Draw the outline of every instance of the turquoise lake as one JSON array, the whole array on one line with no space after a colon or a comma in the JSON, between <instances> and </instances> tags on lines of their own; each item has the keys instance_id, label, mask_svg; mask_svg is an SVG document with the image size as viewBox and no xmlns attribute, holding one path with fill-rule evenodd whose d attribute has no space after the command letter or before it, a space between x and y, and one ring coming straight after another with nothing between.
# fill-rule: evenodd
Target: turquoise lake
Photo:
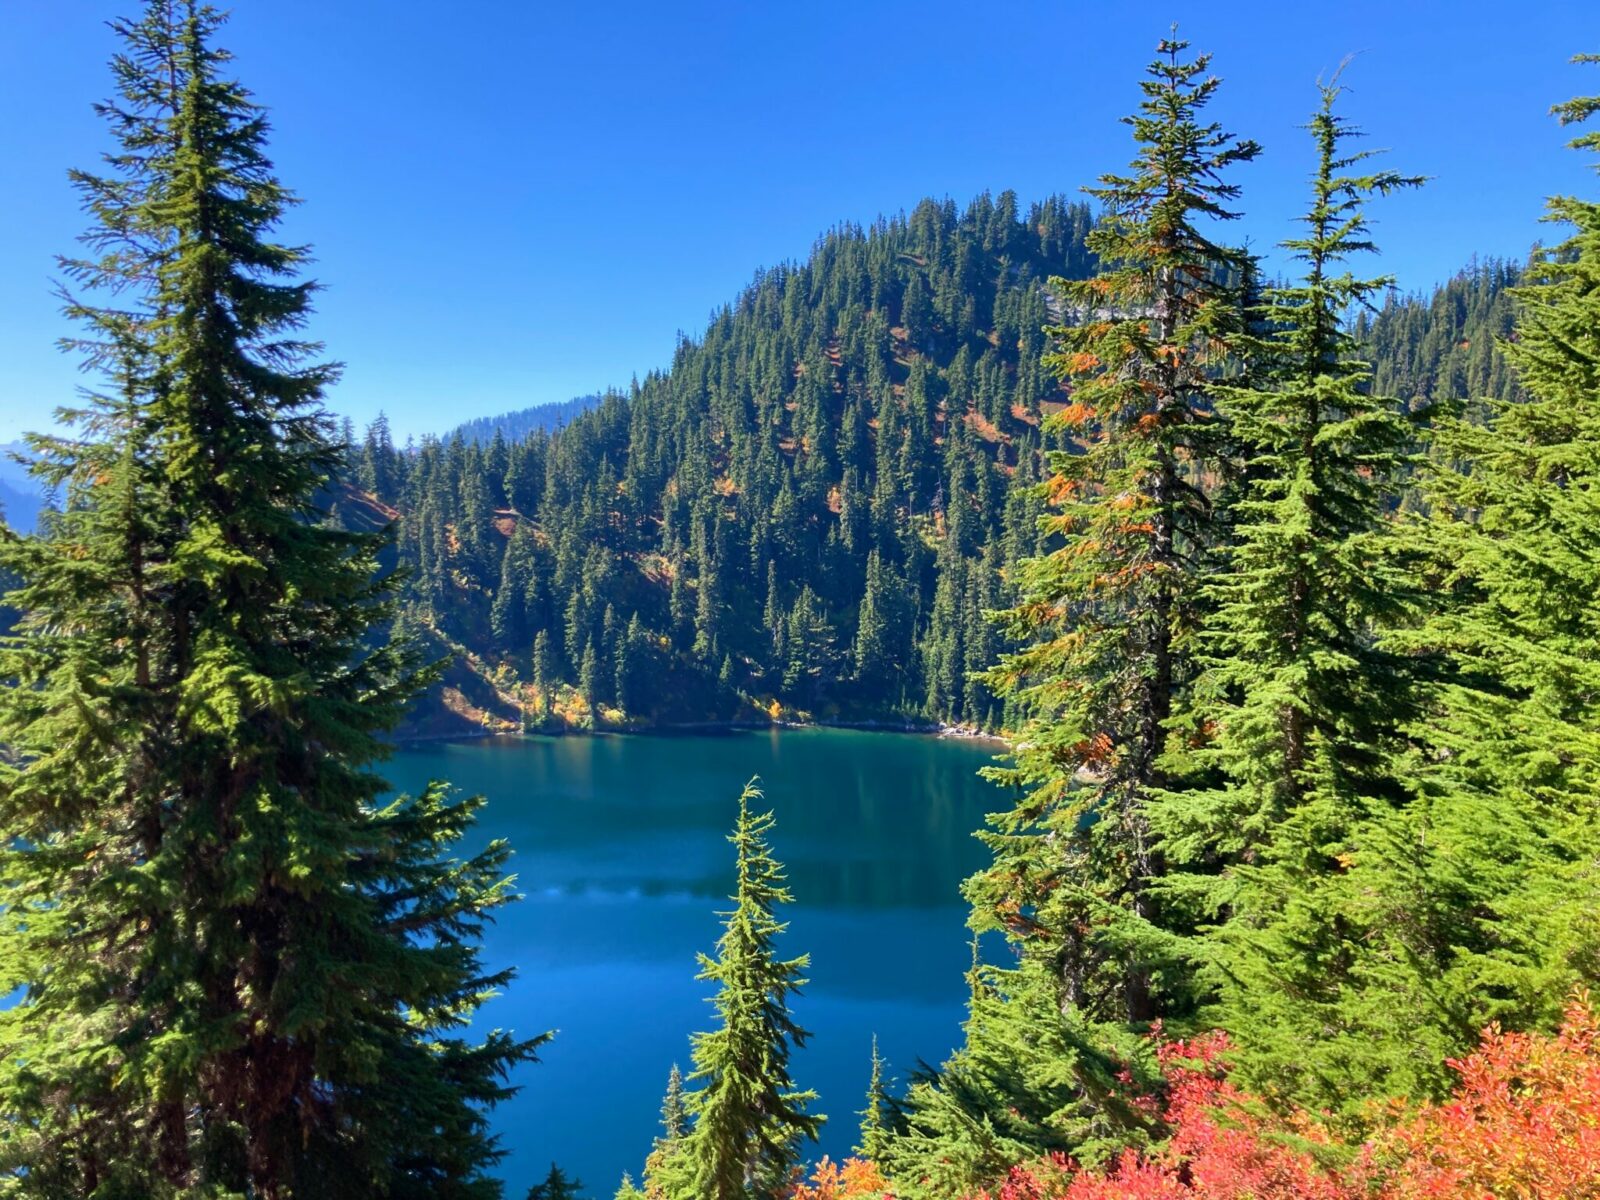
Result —
<instances>
[{"instance_id":1,"label":"turquoise lake","mask_svg":"<svg viewBox=\"0 0 1600 1200\"><path fill-rule=\"evenodd\" d=\"M436 777L489 799L476 838L503 837L511 843L522 901L503 912L486 937L489 965L515 965L520 977L485 1011L482 1023L526 1034L558 1030L537 1064L518 1070L520 1094L495 1114L508 1156L502 1167L508 1200L519 1200L555 1160L586 1183L585 1195L608 1199L624 1170L637 1176L655 1133L661 1095L672 1063L689 1066L689 1035L710 1022L709 986L696 981L695 953L712 949L733 880L731 848L725 840L745 781L759 774L778 823L773 840L795 895L782 952L811 954L810 981L793 1010L814 1037L794 1059L796 1082L821 1093L818 1109L831 1117L814 1154L843 1156L855 1139L874 1032L894 1076L902 1079L920 1060L939 1063L959 1040L970 954L958 884L987 858L973 833L1005 797L975 774L996 752L992 743L887 733L810 729L689 736L493 739L413 745L400 750L386 768L396 788L412 792Z\"/></svg>"}]
</instances>

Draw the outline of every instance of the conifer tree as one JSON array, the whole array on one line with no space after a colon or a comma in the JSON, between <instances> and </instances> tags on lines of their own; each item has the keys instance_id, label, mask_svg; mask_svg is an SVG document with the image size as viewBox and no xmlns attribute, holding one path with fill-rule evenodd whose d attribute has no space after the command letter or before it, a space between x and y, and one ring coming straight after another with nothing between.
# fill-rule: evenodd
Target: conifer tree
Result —
<instances>
[{"instance_id":1,"label":"conifer tree","mask_svg":"<svg viewBox=\"0 0 1600 1200\"><path fill-rule=\"evenodd\" d=\"M329 529L313 501L345 457L319 398L336 373L299 334L314 286L297 277L306 253L270 237L290 200L265 157L266 121L211 42L222 19L204 4L160 2L116 28L126 47L113 63L119 97L102 108L119 140L103 176L77 175L94 222L86 261L69 264L90 365L114 377L115 389L76 415L77 437L35 439L45 474L69 488L71 509L42 536L0 542L0 561L21 579L9 600L24 616L0 651L0 830L0 980L17 1001L0 1022L0 1167L14 1196L493 1197L500 1188L483 1173L499 1156L484 1111L506 1093L503 1076L534 1047L497 1032L473 1041L459 1032L507 974L484 971L476 942L487 914L511 898L500 842L462 863L445 857L479 807L434 786L418 798L381 803L383 737L432 675L411 647L382 637L392 590L375 572L382 538Z\"/></svg>"},{"instance_id":2,"label":"conifer tree","mask_svg":"<svg viewBox=\"0 0 1600 1200\"><path fill-rule=\"evenodd\" d=\"M1017 605L1004 615L1003 630L1021 645L990 677L995 689L1024 716L1011 769L993 773L1018 795L985 836L995 863L967 883L975 930L1001 930L1022 955L1015 970L995 972L983 1018L970 1020L966 1045L949 1066L949 1087L928 1089L946 1115L910 1113L908 1137L943 1143L964 1128L1007 1126L1015 1146L1032 1153L1136 1136L1140 1117L1114 1101L1150 1021L1188 1011L1195 1001L1177 937L1156 887L1166 870L1148 820L1152 802L1185 785L1189 763L1170 744L1197 675L1193 641L1201 607L1201 582L1218 538L1208 485L1227 451L1214 388L1242 347L1245 254L1214 241L1209 230L1236 215L1229 171L1259 150L1202 117L1218 86L1206 55L1185 59L1186 42L1164 39L1129 123L1139 150L1128 175L1106 175L1095 189L1105 214L1087 241L1101 267L1087 282L1052 281L1076 322L1049 330L1056 343L1045 362L1068 383L1072 402L1051 421L1076 451L1054 453L1046 494L1055 510L1043 526L1056 547L1022 565ZM1017 1106L1016 1081L1032 1080L1040 1100ZM961 1155L976 1170L993 1169L993 1159L976 1151ZM950 1182L970 1189L993 1181L979 1176Z\"/></svg>"},{"instance_id":3,"label":"conifer tree","mask_svg":"<svg viewBox=\"0 0 1600 1200\"><path fill-rule=\"evenodd\" d=\"M1412 692L1410 663L1378 640L1414 611L1415 586L1398 560L1386 508L1409 467L1415 432L1396 401L1371 394L1368 369L1350 332L1349 316L1391 285L1386 278L1359 278L1344 264L1372 250L1364 208L1367 198L1419 185L1421 179L1367 167L1373 152L1349 148L1360 133L1335 111L1342 90L1336 79L1321 88L1321 104L1308 125L1318 155L1303 232L1283 244L1305 267L1300 281L1267 290L1259 324L1269 332L1258 347L1250 386L1221 388L1218 402L1246 456L1242 494L1230 512L1234 542L1208 592L1213 607L1202 646L1209 667L1195 720L1216 731L1202 757L1219 768L1225 782L1217 789L1167 793L1152 806L1152 823L1169 857L1187 867L1165 882L1167 903L1190 911L1191 924L1225 924L1206 940L1222 991L1219 1020L1243 1045L1258 1075L1336 1077L1372 1046L1346 1044L1329 1010L1349 986L1361 923L1352 918L1348 859L1363 823L1404 799L1401 729Z\"/></svg>"},{"instance_id":4,"label":"conifer tree","mask_svg":"<svg viewBox=\"0 0 1600 1200\"><path fill-rule=\"evenodd\" d=\"M570 1179L559 1165L552 1163L548 1174L544 1181L531 1187L527 1195L527 1200L581 1200L580 1192L583 1187L581 1180Z\"/></svg>"},{"instance_id":5,"label":"conifer tree","mask_svg":"<svg viewBox=\"0 0 1600 1200\"><path fill-rule=\"evenodd\" d=\"M675 1062L670 1070L667 1088L664 1096L661 1115L663 1130L663 1139L670 1142L676 1142L684 1136L688 1127L683 1078L678 1066Z\"/></svg>"},{"instance_id":6,"label":"conifer tree","mask_svg":"<svg viewBox=\"0 0 1600 1200\"><path fill-rule=\"evenodd\" d=\"M880 553L873 549L868 557L864 592L858 609L857 628L854 651L855 671L858 680L875 684L893 667L888 642L887 581Z\"/></svg>"},{"instance_id":7,"label":"conifer tree","mask_svg":"<svg viewBox=\"0 0 1600 1200\"><path fill-rule=\"evenodd\" d=\"M792 900L767 839L775 821L771 813L751 810L763 797L754 779L741 793L738 820L730 840L736 851L737 885L715 957L701 955L701 979L717 983L718 1029L694 1035L692 1084L700 1084L687 1097L692 1127L666 1173L665 1192L672 1200L771 1200L784 1194L799 1160L799 1142L815 1138L824 1118L809 1111L816 1093L794 1088L789 1073L790 1050L803 1047L809 1036L790 1015L789 1000L802 984L808 956L779 959L775 942L787 926L775 918L776 907Z\"/></svg>"},{"instance_id":8,"label":"conifer tree","mask_svg":"<svg viewBox=\"0 0 1600 1200\"><path fill-rule=\"evenodd\" d=\"M1216 383L1244 334L1240 280L1249 263L1244 253L1213 242L1205 227L1237 215L1228 206L1239 194L1225 173L1259 151L1200 116L1219 85L1205 54L1185 61L1186 42L1167 38L1147 72L1141 109L1127 120L1141 149L1130 176L1109 175L1091 192L1105 204L1105 217L1089 238L1103 268L1085 282L1056 281L1082 322L1050 330L1057 346L1045 361L1069 382L1073 399L1059 421L1082 452L1056 454L1047 490L1058 511L1050 520L1063 545L1024 566L1021 603L1007 615L1007 630L1028 646L1005 660L995 678L1029 714L1015 771L1003 776L1025 794L990 839L998 861L971 886L978 922L1053 949L1064 1002L1095 1020L1141 1023L1186 1002L1184 984L1164 974L1172 953L1151 884L1164 870L1147 822L1150 799L1175 784L1167 743L1170 724L1194 678L1193 643L1203 570L1216 538L1204 471L1216 468L1224 452L1222 424L1214 408Z\"/></svg>"},{"instance_id":9,"label":"conifer tree","mask_svg":"<svg viewBox=\"0 0 1600 1200\"><path fill-rule=\"evenodd\" d=\"M1397 647L1444 657L1449 670L1428 685L1413 735L1422 748L1413 772L1420 785L1414 802L1375 821L1352 857L1350 891L1363 899L1361 957L1328 1020L1351 1054L1325 1076L1291 1076L1292 1098L1316 1098L1348 1085L1379 1096L1441 1094L1452 1081L1443 1061L1469 1048L1477 1031L1492 1020L1511 1028L1554 1027L1564 995L1579 982L1592 982L1600 952L1600 889L1593 872L1600 855L1600 508L1600 201L1558 196L1548 204L1548 219L1568 228L1571 235L1534 259L1516 298L1516 334L1501 347L1521 383L1518 398L1488 403L1486 423L1457 418L1438 421L1439 450L1423 483L1429 514L1421 530L1438 606L1418 630L1391 638ZM1563 124L1581 123L1600 111L1600 96L1555 106ZM1600 152L1600 131L1573 140L1579 150Z\"/></svg>"},{"instance_id":10,"label":"conifer tree","mask_svg":"<svg viewBox=\"0 0 1600 1200\"><path fill-rule=\"evenodd\" d=\"M553 689L555 684L554 670L552 665L548 631L541 629L535 636L532 653L532 685L535 692L536 715L542 717L550 715L554 707Z\"/></svg>"},{"instance_id":11,"label":"conifer tree","mask_svg":"<svg viewBox=\"0 0 1600 1200\"><path fill-rule=\"evenodd\" d=\"M864 1109L860 1112L859 1139L854 1151L857 1156L875 1162L882 1157L885 1147L887 1128L886 1112L889 1100L883 1076L885 1062L879 1052L877 1037L874 1033L872 1041L869 1078Z\"/></svg>"},{"instance_id":12,"label":"conifer tree","mask_svg":"<svg viewBox=\"0 0 1600 1200\"><path fill-rule=\"evenodd\" d=\"M598 662L594 643L592 639L586 644L580 663L578 688L584 705L591 719L598 719L600 715L599 678Z\"/></svg>"}]
</instances>

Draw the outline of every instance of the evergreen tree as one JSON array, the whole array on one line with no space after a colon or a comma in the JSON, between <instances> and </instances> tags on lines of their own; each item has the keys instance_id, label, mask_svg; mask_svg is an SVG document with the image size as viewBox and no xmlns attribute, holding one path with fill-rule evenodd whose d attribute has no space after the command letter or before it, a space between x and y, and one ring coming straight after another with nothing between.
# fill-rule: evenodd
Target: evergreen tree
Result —
<instances>
[{"instance_id":1,"label":"evergreen tree","mask_svg":"<svg viewBox=\"0 0 1600 1200\"><path fill-rule=\"evenodd\" d=\"M598 718L600 710L598 661L594 642L592 638L586 645L581 659L578 686L583 702L591 718Z\"/></svg>"},{"instance_id":2,"label":"evergreen tree","mask_svg":"<svg viewBox=\"0 0 1600 1200\"><path fill-rule=\"evenodd\" d=\"M476 939L489 912L510 898L500 842L462 863L444 857L479 807L432 786L419 797L381 804L383 737L432 675L408 646L381 637L393 593L375 572L382 539L327 528L313 499L344 463L319 397L334 373L299 336L313 286L296 277L306 253L270 239L290 196L271 174L262 112L224 72L227 56L211 44L222 18L202 4L162 2L116 28L126 47L113 63L120 97L103 108L120 140L104 176L77 175L95 222L89 260L68 267L84 291L120 290L114 309L75 301L92 367L113 372L119 387L78 416L78 437L35 439L45 473L70 488L72 506L43 536L0 542L0 561L21 580L8 602L24 614L0 655L1 828L0 980L17 1001L0 1024L0 1165L15 1196L498 1196L484 1171L499 1156L484 1111L505 1095L504 1072L534 1048L499 1033L468 1041L459 1030L507 975L482 969Z\"/></svg>"},{"instance_id":3,"label":"evergreen tree","mask_svg":"<svg viewBox=\"0 0 1600 1200\"><path fill-rule=\"evenodd\" d=\"M671 1069L661 1111L661 1121L663 1128L663 1139L670 1142L678 1142L688 1130L688 1121L682 1073L675 1062Z\"/></svg>"},{"instance_id":4,"label":"evergreen tree","mask_svg":"<svg viewBox=\"0 0 1600 1200\"><path fill-rule=\"evenodd\" d=\"M1073 401L1060 418L1083 452L1055 455L1048 491L1057 505L1061 548L1024 566L1023 603L1008 616L1010 631L1031 645L1008 659L996 678L1029 714L1015 771L1004 776L1026 796L993 836L997 865L972 884L981 923L1054 948L1063 1001L1095 1020L1140 1023L1187 1004L1185 984L1169 975L1172 950L1151 884L1164 870L1147 821L1151 798L1179 784L1167 751L1169 727L1195 675L1192 645L1204 566L1217 538L1202 470L1220 464L1224 430L1214 408L1216 383L1243 334L1241 278L1248 258L1211 240L1200 225L1232 217L1237 188L1223 178L1230 167L1255 157L1258 147L1200 119L1218 86L1206 54L1184 61L1186 43L1169 38L1148 70L1144 102L1129 122L1141 150L1130 176L1108 176L1092 192L1107 208L1089 243L1106 267L1087 283L1061 283L1083 323L1051 330L1058 346L1046 360L1071 383ZM1097 929L1088 941L1068 932L1076 926Z\"/></svg>"},{"instance_id":5,"label":"evergreen tree","mask_svg":"<svg viewBox=\"0 0 1600 1200\"><path fill-rule=\"evenodd\" d=\"M1351 1056L1323 1077L1291 1074L1284 1085L1291 1098L1326 1096L1345 1083L1377 1094L1438 1095L1453 1083L1443 1061L1464 1051L1490 1020L1515 1029L1554 1027L1569 989L1593 980L1600 955L1600 896L1592 866L1600 857L1600 557L1600 202L1562 196L1549 201L1548 218L1571 229L1570 236L1536 258L1516 295L1516 335L1501 346L1521 385L1516 397L1487 404L1488 422L1441 418L1436 435L1440 447L1422 484L1429 518L1419 522L1437 608L1419 628L1390 639L1399 648L1445 657L1449 670L1429 684L1413 734L1421 749L1412 774L1420 783L1414 801L1373 821L1351 853L1349 892L1366 902L1353 933L1362 941L1349 984L1329 1007L1328 1022ZM1556 106L1562 123L1578 123L1600 112L1600 96ZM1575 138L1577 149L1600 152L1600 131Z\"/></svg>"},{"instance_id":6,"label":"evergreen tree","mask_svg":"<svg viewBox=\"0 0 1600 1200\"><path fill-rule=\"evenodd\" d=\"M1053 421L1078 451L1055 453L1046 493L1056 510L1046 526L1057 548L1022 565L1019 602L1003 625L1026 648L1005 657L992 682L1024 716L1011 769L993 773L1019 792L1014 807L992 819L993 866L968 881L974 929L1002 931L1022 955L1017 967L994 980L994 1016L969 1022L967 1044L952 1064L952 1082L979 1070L982 1086L942 1091L945 1100L970 1109L965 1121L1009 1124L1028 1154L1138 1136L1141 1119L1112 1101L1151 1021L1190 1010L1195 997L1157 887L1166 869L1148 821L1151 803L1185 784L1186 763L1168 746L1174 724L1186 710L1197 669L1193 647L1205 567L1218 539L1207 483L1225 455L1224 427L1215 410L1215 386L1242 345L1244 254L1214 242L1206 230L1235 215L1229 169L1254 157L1258 148L1201 119L1219 84L1205 55L1186 61L1184 41L1166 39L1142 86L1144 101L1128 122L1140 149L1128 176L1109 175L1093 190L1105 213L1088 240L1102 267L1088 282L1053 281L1078 322L1050 330L1057 345L1045 361L1069 383L1073 401ZM1005 1115L1020 1105L1007 1090L1015 1079L1060 1081L1042 1120L1027 1128ZM938 1134L913 1110L908 1137L927 1139ZM993 1181L979 1177L951 1181L968 1189Z\"/></svg>"},{"instance_id":7,"label":"evergreen tree","mask_svg":"<svg viewBox=\"0 0 1600 1200\"><path fill-rule=\"evenodd\" d=\"M552 1162L549 1174L544 1181L531 1187L527 1195L527 1200L581 1200L580 1193L583 1186L581 1181L568 1178L564 1171L556 1164Z\"/></svg>"},{"instance_id":8,"label":"evergreen tree","mask_svg":"<svg viewBox=\"0 0 1600 1200\"><path fill-rule=\"evenodd\" d=\"M836 636L816 592L808 584L803 586L787 619L785 640L787 655L783 680L783 687L793 694L799 703L813 704L832 677L836 661Z\"/></svg>"},{"instance_id":9,"label":"evergreen tree","mask_svg":"<svg viewBox=\"0 0 1600 1200\"><path fill-rule=\"evenodd\" d=\"M886 593L886 577L880 553L874 549L868 557L865 587L858 611L854 658L856 678L869 684L878 682L894 666L889 643L888 597Z\"/></svg>"},{"instance_id":10,"label":"evergreen tree","mask_svg":"<svg viewBox=\"0 0 1600 1200\"><path fill-rule=\"evenodd\" d=\"M527 628L526 595L534 569L533 539L529 530L519 525L514 530L502 556L499 585L496 589L490 613L491 632L496 645L504 649L526 644Z\"/></svg>"},{"instance_id":11,"label":"evergreen tree","mask_svg":"<svg viewBox=\"0 0 1600 1200\"><path fill-rule=\"evenodd\" d=\"M642 699L641 659L645 652L646 636L639 616L636 612L631 617L626 628L618 639L615 657L615 685L614 696L617 706L629 715L639 715Z\"/></svg>"},{"instance_id":12,"label":"evergreen tree","mask_svg":"<svg viewBox=\"0 0 1600 1200\"><path fill-rule=\"evenodd\" d=\"M1215 790L1167 794L1152 807L1152 821L1170 858L1190 868L1167 882L1168 903L1190 911L1192 924L1227 922L1207 939L1222 990L1219 1020L1243 1044L1253 1078L1348 1080L1376 1044L1369 1037L1346 1038L1333 1012L1352 983L1363 935L1347 865L1361 824L1404 799L1401 729L1412 692L1408 660L1378 646L1378 636L1414 611L1414 585L1396 557L1386 509L1409 467L1414 433L1395 400L1373 395L1347 317L1390 285L1386 278L1358 278L1342 265L1353 255L1373 251L1363 207L1367 197L1418 185L1422 180L1366 168L1372 153L1348 149L1359 133L1334 111L1341 89L1336 81L1322 88L1322 103L1309 124L1318 159L1303 233L1283 245L1306 265L1303 280L1268 290L1254 386L1223 390L1220 402L1238 440L1248 448L1243 494L1231 513L1234 543L1209 592L1214 608L1204 641L1210 669L1197 721L1216 731L1203 757L1219 766L1226 782Z\"/></svg>"},{"instance_id":13,"label":"evergreen tree","mask_svg":"<svg viewBox=\"0 0 1600 1200\"><path fill-rule=\"evenodd\" d=\"M789 1073L790 1050L803 1047L810 1035L793 1021L788 1000L803 984L808 958L778 959L774 944L787 926L774 917L776 906L791 902L782 867L772 856L767 839L774 823L772 814L751 811L763 795L754 779L741 794L738 820L730 840L736 851L737 885L715 957L700 956L701 978L717 984L718 1029L693 1037L694 1070L688 1079L700 1085L688 1095L688 1110L694 1124L668 1174L666 1194L674 1200L770 1200L785 1194L799 1160L799 1141L815 1138L823 1118L807 1111L816 1094L794 1088Z\"/></svg>"},{"instance_id":14,"label":"evergreen tree","mask_svg":"<svg viewBox=\"0 0 1600 1200\"><path fill-rule=\"evenodd\" d=\"M854 1151L858 1157L876 1162L883 1157L887 1136L887 1112L889 1101L883 1075L884 1061L879 1052L877 1036L873 1035L872 1041L870 1074L866 1095L866 1105L860 1114L859 1139Z\"/></svg>"},{"instance_id":15,"label":"evergreen tree","mask_svg":"<svg viewBox=\"0 0 1600 1200\"><path fill-rule=\"evenodd\" d=\"M536 715L542 717L547 716L553 711L554 703L553 689L555 685L548 631L541 629L535 637L532 653L532 684L535 694Z\"/></svg>"}]
</instances>

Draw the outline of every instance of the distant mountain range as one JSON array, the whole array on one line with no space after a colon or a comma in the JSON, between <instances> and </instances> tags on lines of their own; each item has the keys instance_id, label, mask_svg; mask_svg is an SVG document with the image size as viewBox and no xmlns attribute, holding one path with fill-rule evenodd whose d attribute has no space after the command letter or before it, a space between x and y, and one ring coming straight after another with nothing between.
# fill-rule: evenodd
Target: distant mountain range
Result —
<instances>
[{"instance_id":1,"label":"distant mountain range","mask_svg":"<svg viewBox=\"0 0 1600 1200\"><path fill-rule=\"evenodd\" d=\"M444 440L449 441L459 435L467 443L489 444L498 430L507 442L521 442L534 432L551 432L598 405L602 397L597 393L559 402L550 402L495 416L479 418L464 422L446 433ZM0 517L13 528L23 532L33 532L45 500L42 490L25 465L16 461L12 455L27 453L26 444L18 442L0 443Z\"/></svg>"},{"instance_id":2,"label":"distant mountain range","mask_svg":"<svg viewBox=\"0 0 1600 1200\"><path fill-rule=\"evenodd\" d=\"M491 442L497 430L507 442L520 442L534 432L550 432L567 424L575 418L597 406L602 398L599 392L560 402L550 402L491 417L479 418L460 424L447 434L445 440L452 440L458 434L465 442L483 444Z\"/></svg>"}]
</instances>

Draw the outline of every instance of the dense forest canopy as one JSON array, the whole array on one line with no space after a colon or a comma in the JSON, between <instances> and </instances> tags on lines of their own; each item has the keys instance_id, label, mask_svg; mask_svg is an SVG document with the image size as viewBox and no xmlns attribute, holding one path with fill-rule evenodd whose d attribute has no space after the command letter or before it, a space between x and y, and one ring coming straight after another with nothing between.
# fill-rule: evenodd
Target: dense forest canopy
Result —
<instances>
[{"instance_id":1,"label":"dense forest canopy","mask_svg":"<svg viewBox=\"0 0 1600 1200\"><path fill-rule=\"evenodd\" d=\"M602 396L597 393L562 401L540 404L491 417L479 417L464 422L446 436L445 441L458 435L467 441L485 443L492 441L496 434L509 441L522 441L535 431L552 432L598 404Z\"/></svg>"}]
</instances>

